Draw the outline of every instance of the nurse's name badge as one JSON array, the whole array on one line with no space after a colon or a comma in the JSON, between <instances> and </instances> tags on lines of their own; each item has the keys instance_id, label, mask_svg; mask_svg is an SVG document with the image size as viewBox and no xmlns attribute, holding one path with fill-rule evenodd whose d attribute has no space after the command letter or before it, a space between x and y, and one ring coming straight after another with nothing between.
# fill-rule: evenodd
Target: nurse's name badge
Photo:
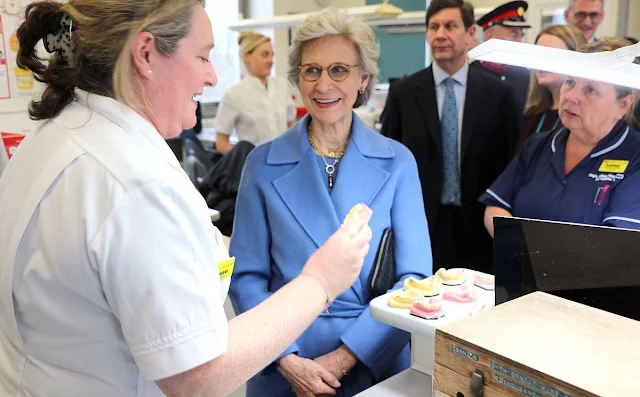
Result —
<instances>
[{"instance_id":1,"label":"nurse's name badge","mask_svg":"<svg viewBox=\"0 0 640 397\"><path fill-rule=\"evenodd\" d=\"M222 261L218 264L218 265L220 280L224 280L231 277L233 270L235 262L235 257L231 257L227 259Z\"/></svg>"},{"instance_id":2,"label":"nurse's name badge","mask_svg":"<svg viewBox=\"0 0 640 397\"><path fill-rule=\"evenodd\" d=\"M623 173L626 169L630 161L624 160L616 160L604 159L598 170L599 172L618 173Z\"/></svg>"}]
</instances>

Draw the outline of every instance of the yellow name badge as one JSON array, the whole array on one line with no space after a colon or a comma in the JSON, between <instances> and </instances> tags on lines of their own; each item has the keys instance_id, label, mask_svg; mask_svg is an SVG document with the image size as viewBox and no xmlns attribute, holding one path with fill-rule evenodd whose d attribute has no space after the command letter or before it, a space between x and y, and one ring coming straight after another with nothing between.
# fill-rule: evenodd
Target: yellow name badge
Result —
<instances>
[{"instance_id":1,"label":"yellow name badge","mask_svg":"<svg viewBox=\"0 0 640 397\"><path fill-rule=\"evenodd\" d=\"M619 173L623 173L626 169L630 161L624 160L610 160L608 159L603 161L598 171L600 172Z\"/></svg>"},{"instance_id":2,"label":"yellow name badge","mask_svg":"<svg viewBox=\"0 0 640 397\"><path fill-rule=\"evenodd\" d=\"M220 278L222 280L224 280L231 277L233 270L235 262L235 257L231 257L219 263L218 266Z\"/></svg>"}]
</instances>

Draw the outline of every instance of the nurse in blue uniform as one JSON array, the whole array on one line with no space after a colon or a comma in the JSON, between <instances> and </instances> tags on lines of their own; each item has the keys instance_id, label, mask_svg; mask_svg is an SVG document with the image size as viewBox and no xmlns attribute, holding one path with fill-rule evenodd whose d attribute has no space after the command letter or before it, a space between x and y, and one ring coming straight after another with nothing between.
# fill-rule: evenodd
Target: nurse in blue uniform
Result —
<instances>
[{"instance_id":1,"label":"nurse in blue uniform","mask_svg":"<svg viewBox=\"0 0 640 397\"><path fill-rule=\"evenodd\" d=\"M526 142L523 148L502 174L479 199L487 206L485 213L485 226L493 237L493 216L510 216L636 229L640 229L640 134L627 123L634 110L638 95L633 90L606 83L578 78L569 78L561 87L559 112L563 128L532 136ZM614 50L628 44L618 39L606 39L584 46L580 52L597 52Z\"/></svg>"}]
</instances>

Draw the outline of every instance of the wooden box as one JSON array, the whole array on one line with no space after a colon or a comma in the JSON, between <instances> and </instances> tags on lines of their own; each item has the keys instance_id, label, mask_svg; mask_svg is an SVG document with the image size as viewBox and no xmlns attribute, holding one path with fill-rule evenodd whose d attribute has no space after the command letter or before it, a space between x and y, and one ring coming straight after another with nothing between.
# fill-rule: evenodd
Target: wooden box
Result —
<instances>
[{"instance_id":1,"label":"wooden box","mask_svg":"<svg viewBox=\"0 0 640 397\"><path fill-rule=\"evenodd\" d=\"M606 396L640 396L640 322L606 312L540 292L535 292L453 323L446 324L436 330L435 345L435 363L433 373L433 397L493 397L516 396L545 397ZM482 391L471 387L472 377L483 384Z\"/></svg>"}]
</instances>

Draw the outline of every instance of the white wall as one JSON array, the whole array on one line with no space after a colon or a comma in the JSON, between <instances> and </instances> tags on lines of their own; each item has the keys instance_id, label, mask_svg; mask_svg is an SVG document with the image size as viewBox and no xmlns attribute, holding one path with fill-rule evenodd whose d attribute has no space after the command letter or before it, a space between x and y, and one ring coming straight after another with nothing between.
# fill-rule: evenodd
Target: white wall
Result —
<instances>
[{"instance_id":1,"label":"white wall","mask_svg":"<svg viewBox=\"0 0 640 397\"><path fill-rule=\"evenodd\" d=\"M245 18L250 18L254 19L273 16L274 8L274 4L273 0L251 0L246 2Z\"/></svg>"},{"instance_id":2,"label":"white wall","mask_svg":"<svg viewBox=\"0 0 640 397\"><path fill-rule=\"evenodd\" d=\"M17 133L26 134L30 132L35 129L36 123L30 120L27 113L26 112L10 113L0 113L0 131L5 132Z\"/></svg>"},{"instance_id":3,"label":"white wall","mask_svg":"<svg viewBox=\"0 0 640 397\"><path fill-rule=\"evenodd\" d=\"M218 102L229 86L234 84L239 80L240 76L239 72L241 67L240 59L238 55L239 51L237 43L237 33L230 31L227 27L239 19L239 2L226 0L208 0L206 3L206 10L211 22L214 35L215 46L210 55L210 59L218 76L218 86L211 88L206 88L203 95L198 99L202 102Z\"/></svg>"},{"instance_id":4,"label":"white wall","mask_svg":"<svg viewBox=\"0 0 640 397\"><path fill-rule=\"evenodd\" d=\"M627 35L640 39L640 0L629 0L629 4L627 28Z\"/></svg>"}]
</instances>

